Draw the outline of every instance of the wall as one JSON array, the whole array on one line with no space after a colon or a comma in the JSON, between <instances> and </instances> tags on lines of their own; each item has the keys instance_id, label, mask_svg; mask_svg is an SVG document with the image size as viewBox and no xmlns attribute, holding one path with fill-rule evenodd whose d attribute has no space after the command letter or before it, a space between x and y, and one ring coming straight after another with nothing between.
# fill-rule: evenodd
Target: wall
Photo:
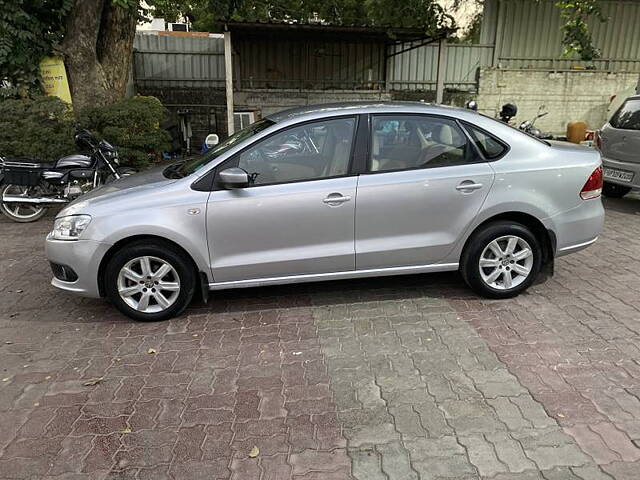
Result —
<instances>
[{"instance_id":1,"label":"wall","mask_svg":"<svg viewBox=\"0 0 640 480\"><path fill-rule=\"evenodd\" d=\"M589 128L600 128L606 119L606 111L611 96L635 86L638 81L638 73L625 73L611 74L603 72L557 72L510 70L499 70L491 68L485 68L480 71L479 91L477 99L481 111L493 117L503 103L512 102L518 106L517 123L534 117L540 105L544 104L549 114L536 122L536 127L557 134L565 134L567 121L580 120L587 122Z\"/></svg>"},{"instance_id":2,"label":"wall","mask_svg":"<svg viewBox=\"0 0 640 480\"><path fill-rule=\"evenodd\" d=\"M373 89L379 88L384 81L384 59L385 45L379 41L367 39L360 40L355 34L348 39L333 38L320 35L316 38L295 38L275 33L269 36L256 36L248 34L232 34L232 42L234 54L234 79L237 89L280 88L288 89L303 88L308 90Z\"/></svg>"},{"instance_id":3,"label":"wall","mask_svg":"<svg viewBox=\"0 0 640 480\"><path fill-rule=\"evenodd\" d=\"M412 45L418 45L419 42L410 43L394 45L388 47L389 54L387 72L387 88L394 91L429 90L435 90L437 78L439 44L431 44L420 46L403 52ZM448 44L447 49L447 57L445 79L445 88L467 91L475 91L477 86L477 74L480 67L492 65L493 51L493 45Z\"/></svg>"},{"instance_id":4,"label":"wall","mask_svg":"<svg viewBox=\"0 0 640 480\"><path fill-rule=\"evenodd\" d=\"M372 91L310 91L274 90L243 90L234 93L235 110L250 109L259 109L263 117L286 109L301 106L317 104L350 101L366 101L391 100L391 95L388 93Z\"/></svg>"}]
</instances>

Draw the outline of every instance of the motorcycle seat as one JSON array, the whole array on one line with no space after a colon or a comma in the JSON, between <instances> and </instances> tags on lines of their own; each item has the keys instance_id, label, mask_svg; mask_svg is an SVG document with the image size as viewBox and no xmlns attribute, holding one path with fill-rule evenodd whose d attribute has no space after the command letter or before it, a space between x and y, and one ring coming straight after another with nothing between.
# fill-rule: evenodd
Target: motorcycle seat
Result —
<instances>
[{"instance_id":1,"label":"motorcycle seat","mask_svg":"<svg viewBox=\"0 0 640 480\"><path fill-rule=\"evenodd\" d=\"M48 163L41 162L35 159L24 157L6 157L4 161L4 166L7 167L21 168L19 167L28 168L40 168L45 169L52 168L54 164L47 162Z\"/></svg>"}]
</instances>

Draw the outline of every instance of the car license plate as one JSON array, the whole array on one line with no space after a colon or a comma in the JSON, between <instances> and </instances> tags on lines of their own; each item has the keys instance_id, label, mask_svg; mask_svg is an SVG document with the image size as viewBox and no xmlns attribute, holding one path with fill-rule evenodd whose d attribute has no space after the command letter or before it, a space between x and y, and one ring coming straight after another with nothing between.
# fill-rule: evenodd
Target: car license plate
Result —
<instances>
[{"instance_id":1,"label":"car license plate","mask_svg":"<svg viewBox=\"0 0 640 480\"><path fill-rule=\"evenodd\" d=\"M608 179L616 180L624 182L631 182L633 178L634 174L633 172L624 171L610 168L604 168L604 177Z\"/></svg>"}]
</instances>

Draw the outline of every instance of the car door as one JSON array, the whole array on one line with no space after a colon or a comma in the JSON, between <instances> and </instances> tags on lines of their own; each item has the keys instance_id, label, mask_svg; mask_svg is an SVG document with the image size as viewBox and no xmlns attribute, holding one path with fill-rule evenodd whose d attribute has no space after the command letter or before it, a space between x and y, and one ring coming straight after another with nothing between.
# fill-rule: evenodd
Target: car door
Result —
<instances>
[{"instance_id":1,"label":"car door","mask_svg":"<svg viewBox=\"0 0 640 480\"><path fill-rule=\"evenodd\" d=\"M371 122L371 136L370 153L365 172L360 176L357 189L356 220L356 269L361 270L434 264L444 260L479 210L488 193L494 178L493 168L482 158L456 120L439 116L394 114L390 115L373 115Z\"/></svg>"},{"instance_id":2,"label":"car door","mask_svg":"<svg viewBox=\"0 0 640 480\"><path fill-rule=\"evenodd\" d=\"M247 171L253 180L249 187L234 189L215 188L210 195L207 210L207 228L211 267L215 283L299 275L308 275L355 270L354 219L357 177L349 173L357 121L357 117L334 117L292 126L260 140L217 167L218 171L231 167L240 167Z\"/></svg>"}]
</instances>

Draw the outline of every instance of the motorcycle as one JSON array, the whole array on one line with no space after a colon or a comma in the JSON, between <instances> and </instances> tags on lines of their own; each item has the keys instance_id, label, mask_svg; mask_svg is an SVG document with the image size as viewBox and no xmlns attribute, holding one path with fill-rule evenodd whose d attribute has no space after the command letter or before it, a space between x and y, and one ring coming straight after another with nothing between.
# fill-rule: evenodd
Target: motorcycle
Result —
<instances>
[{"instance_id":1,"label":"motorcycle","mask_svg":"<svg viewBox=\"0 0 640 480\"><path fill-rule=\"evenodd\" d=\"M538 112L534 118L530 121L528 120L523 122L519 125L519 129L537 138L542 139L546 139L548 140L553 139L553 135L547 132L544 132L535 127L536 120L545 116L549 113L545 111L545 106L541 105L538 110Z\"/></svg>"},{"instance_id":2,"label":"motorcycle","mask_svg":"<svg viewBox=\"0 0 640 480\"><path fill-rule=\"evenodd\" d=\"M553 135L550 133L542 131L535 127L536 120L549 114L545 111L545 106L541 105L538 110L538 112L533 119L522 122L518 127L522 131L537 138L545 140L550 140L554 139ZM516 105L512 103L506 103L501 108L498 117L502 122L509 124L513 118L517 115L518 109ZM472 100L465 103L465 108L470 110L477 111L478 107L477 102Z\"/></svg>"},{"instance_id":3,"label":"motorcycle","mask_svg":"<svg viewBox=\"0 0 640 480\"><path fill-rule=\"evenodd\" d=\"M73 138L80 151L84 151L89 154L75 154L63 157L52 163L34 163L31 159L17 158L9 159L0 157L0 211L11 220L22 223L33 222L41 218L50 207L69 203L83 194L112 181L137 172L132 168L120 167L116 149L105 140L98 140L86 130L78 130Z\"/></svg>"}]
</instances>

